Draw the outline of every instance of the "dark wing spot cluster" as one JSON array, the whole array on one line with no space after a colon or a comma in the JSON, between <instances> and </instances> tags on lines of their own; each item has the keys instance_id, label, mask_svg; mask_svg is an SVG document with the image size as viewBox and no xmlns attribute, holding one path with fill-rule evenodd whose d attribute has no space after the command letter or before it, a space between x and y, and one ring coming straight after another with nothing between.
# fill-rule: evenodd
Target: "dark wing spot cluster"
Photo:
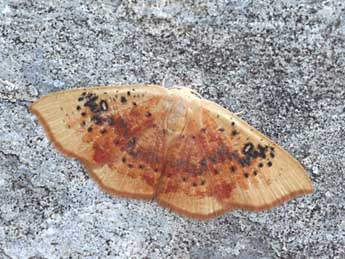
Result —
<instances>
[{"instance_id":1,"label":"dark wing spot cluster","mask_svg":"<svg viewBox=\"0 0 345 259\"><path fill-rule=\"evenodd\" d=\"M244 144L241 151L242 155L239 161L242 167L246 167L252 165L254 160L258 161L257 166L257 170L256 168L253 172L253 176L255 176L259 173L257 172L266 165L268 167L272 167L273 163L271 159L275 157L274 147L264 146L260 144L254 145L253 143L249 142L245 144ZM249 173L248 176L245 175L246 178L249 177ZM266 163L263 161L267 161Z\"/></svg>"},{"instance_id":2,"label":"dark wing spot cluster","mask_svg":"<svg viewBox=\"0 0 345 259\"><path fill-rule=\"evenodd\" d=\"M115 122L114 118L109 113L109 101L114 101L115 103L115 98L108 97L105 99L100 98L100 96L95 93L89 92L84 92L77 98L78 102L76 106L76 110L79 111L81 116L84 117L90 116L90 121L96 125L100 126L105 125L114 126ZM126 103L127 101L126 96L121 96L121 103ZM88 132L92 132L92 126L88 127ZM131 96L130 91L128 91L126 95ZM86 122L81 124L81 126L85 126ZM101 130L101 133L104 134L104 130ZM132 104L136 106L135 102Z\"/></svg>"}]
</instances>

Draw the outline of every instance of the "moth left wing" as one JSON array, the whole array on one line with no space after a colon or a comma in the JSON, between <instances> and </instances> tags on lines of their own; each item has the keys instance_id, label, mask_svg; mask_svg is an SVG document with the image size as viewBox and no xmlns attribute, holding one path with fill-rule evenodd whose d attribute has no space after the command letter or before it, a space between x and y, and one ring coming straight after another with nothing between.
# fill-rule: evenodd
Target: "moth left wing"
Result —
<instances>
[{"instance_id":1,"label":"moth left wing","mask_svg":"<svg viewBox=\"0 0 345 259\"><path fill-rule=\"evenodd\" d=\"M78 159L86 165L90 173L101 186L108 192L125 196L143 198L151 198L154 192L154 187L162 169L162 157L165 141L163 133L165 118L169 105L166 101L166 89L155 86L132 86L120 86L88 88L69 90L53 93L41 98L30 107L32 112L36 114L54 145L64 154Z\"/></svg>"}]
</instances>

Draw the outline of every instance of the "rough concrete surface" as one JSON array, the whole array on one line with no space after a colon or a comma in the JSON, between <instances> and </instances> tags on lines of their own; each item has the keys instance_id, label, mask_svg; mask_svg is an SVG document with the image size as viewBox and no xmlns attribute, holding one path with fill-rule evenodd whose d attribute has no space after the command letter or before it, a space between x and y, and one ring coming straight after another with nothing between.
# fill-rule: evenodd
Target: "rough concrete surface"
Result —
<instances>
[{"instance_id":1,"label":"rough concrete surface","mask_svg":"<svg viewBox=\"0 0 345 259\"><path fill-rule=\"evenodd\" d=\"M55 0L0 0L0 258L345 258L345 19L345 4L343 0L275 0L167 1ZM206 98L213 100L235 112L242 112L241 117L282 145L302 163L310 174L315 187L315 193L299 198L270 211L259 213L240 211L231 212L215 220L200 222L181 217L153 203L111 197L99 190L93 181L86 176L84 168L76 161L63 157L48 141L41 126L28 110L28 105L39 97L50 92L80 86L139 83L163 83L168 86L175 84L189 86L197 90Z\"/></svg>"}]
</instances>

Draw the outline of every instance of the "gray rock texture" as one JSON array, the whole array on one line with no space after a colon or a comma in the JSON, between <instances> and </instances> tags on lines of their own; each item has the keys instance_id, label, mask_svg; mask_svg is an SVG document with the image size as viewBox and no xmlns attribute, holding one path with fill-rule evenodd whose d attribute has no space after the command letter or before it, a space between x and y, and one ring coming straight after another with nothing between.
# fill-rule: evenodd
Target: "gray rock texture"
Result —
<instances>
[{"instance_id":1,"label":"gray rock texture","mask_svg":"<svg viewBox=\"0 0 345 259\"><path fill-rule=\"evenodd\" d=\"M345 4L343 0L280 0L272 1L256 0L184 1L170 0L150 1L72 0L0 0L0 258L256 258L345 258ZM94 182L86 176L85 169L76 161L63 157L48 141L36 119L28 110L29 104L41 96L54 91L81 86L139 83L163 84L168 85L185 85L196 89L205 97L241 114L244 119L284 147L300 161L309 172L315 187L315 193L299 198L270 211L259 213L236 211L207 222L198 222L181 217L153 203L111 197L100 191Z\"/></svg>"}]
</instances>

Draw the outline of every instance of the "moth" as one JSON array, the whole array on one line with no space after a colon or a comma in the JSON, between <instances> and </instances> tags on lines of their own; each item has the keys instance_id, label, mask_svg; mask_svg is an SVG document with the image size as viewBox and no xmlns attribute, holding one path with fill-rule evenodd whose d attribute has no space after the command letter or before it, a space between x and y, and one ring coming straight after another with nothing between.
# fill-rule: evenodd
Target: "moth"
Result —
<instances>
[{"instance_id":1,"label":"moth","mask_svg":"<svg viewBox=\"0 0 345 259\"><path fill-rule=\"evenodd\" d=\"M155 85L129 85L120 86L85 88L61 91L44 96L32 104L30 109L38 118L52 143L65 155L78 159L85 165L89 174L105 192L125 197L154 200L180 214L197 219L211 219L234 209L244 209L254 211L270 209L298 196L313 192L313 186L307 173L301 165L281 147L249 125L233 113L213 102L203 99L193 90L182 87L169 89Z\"/></svg>"}]
</instances>

